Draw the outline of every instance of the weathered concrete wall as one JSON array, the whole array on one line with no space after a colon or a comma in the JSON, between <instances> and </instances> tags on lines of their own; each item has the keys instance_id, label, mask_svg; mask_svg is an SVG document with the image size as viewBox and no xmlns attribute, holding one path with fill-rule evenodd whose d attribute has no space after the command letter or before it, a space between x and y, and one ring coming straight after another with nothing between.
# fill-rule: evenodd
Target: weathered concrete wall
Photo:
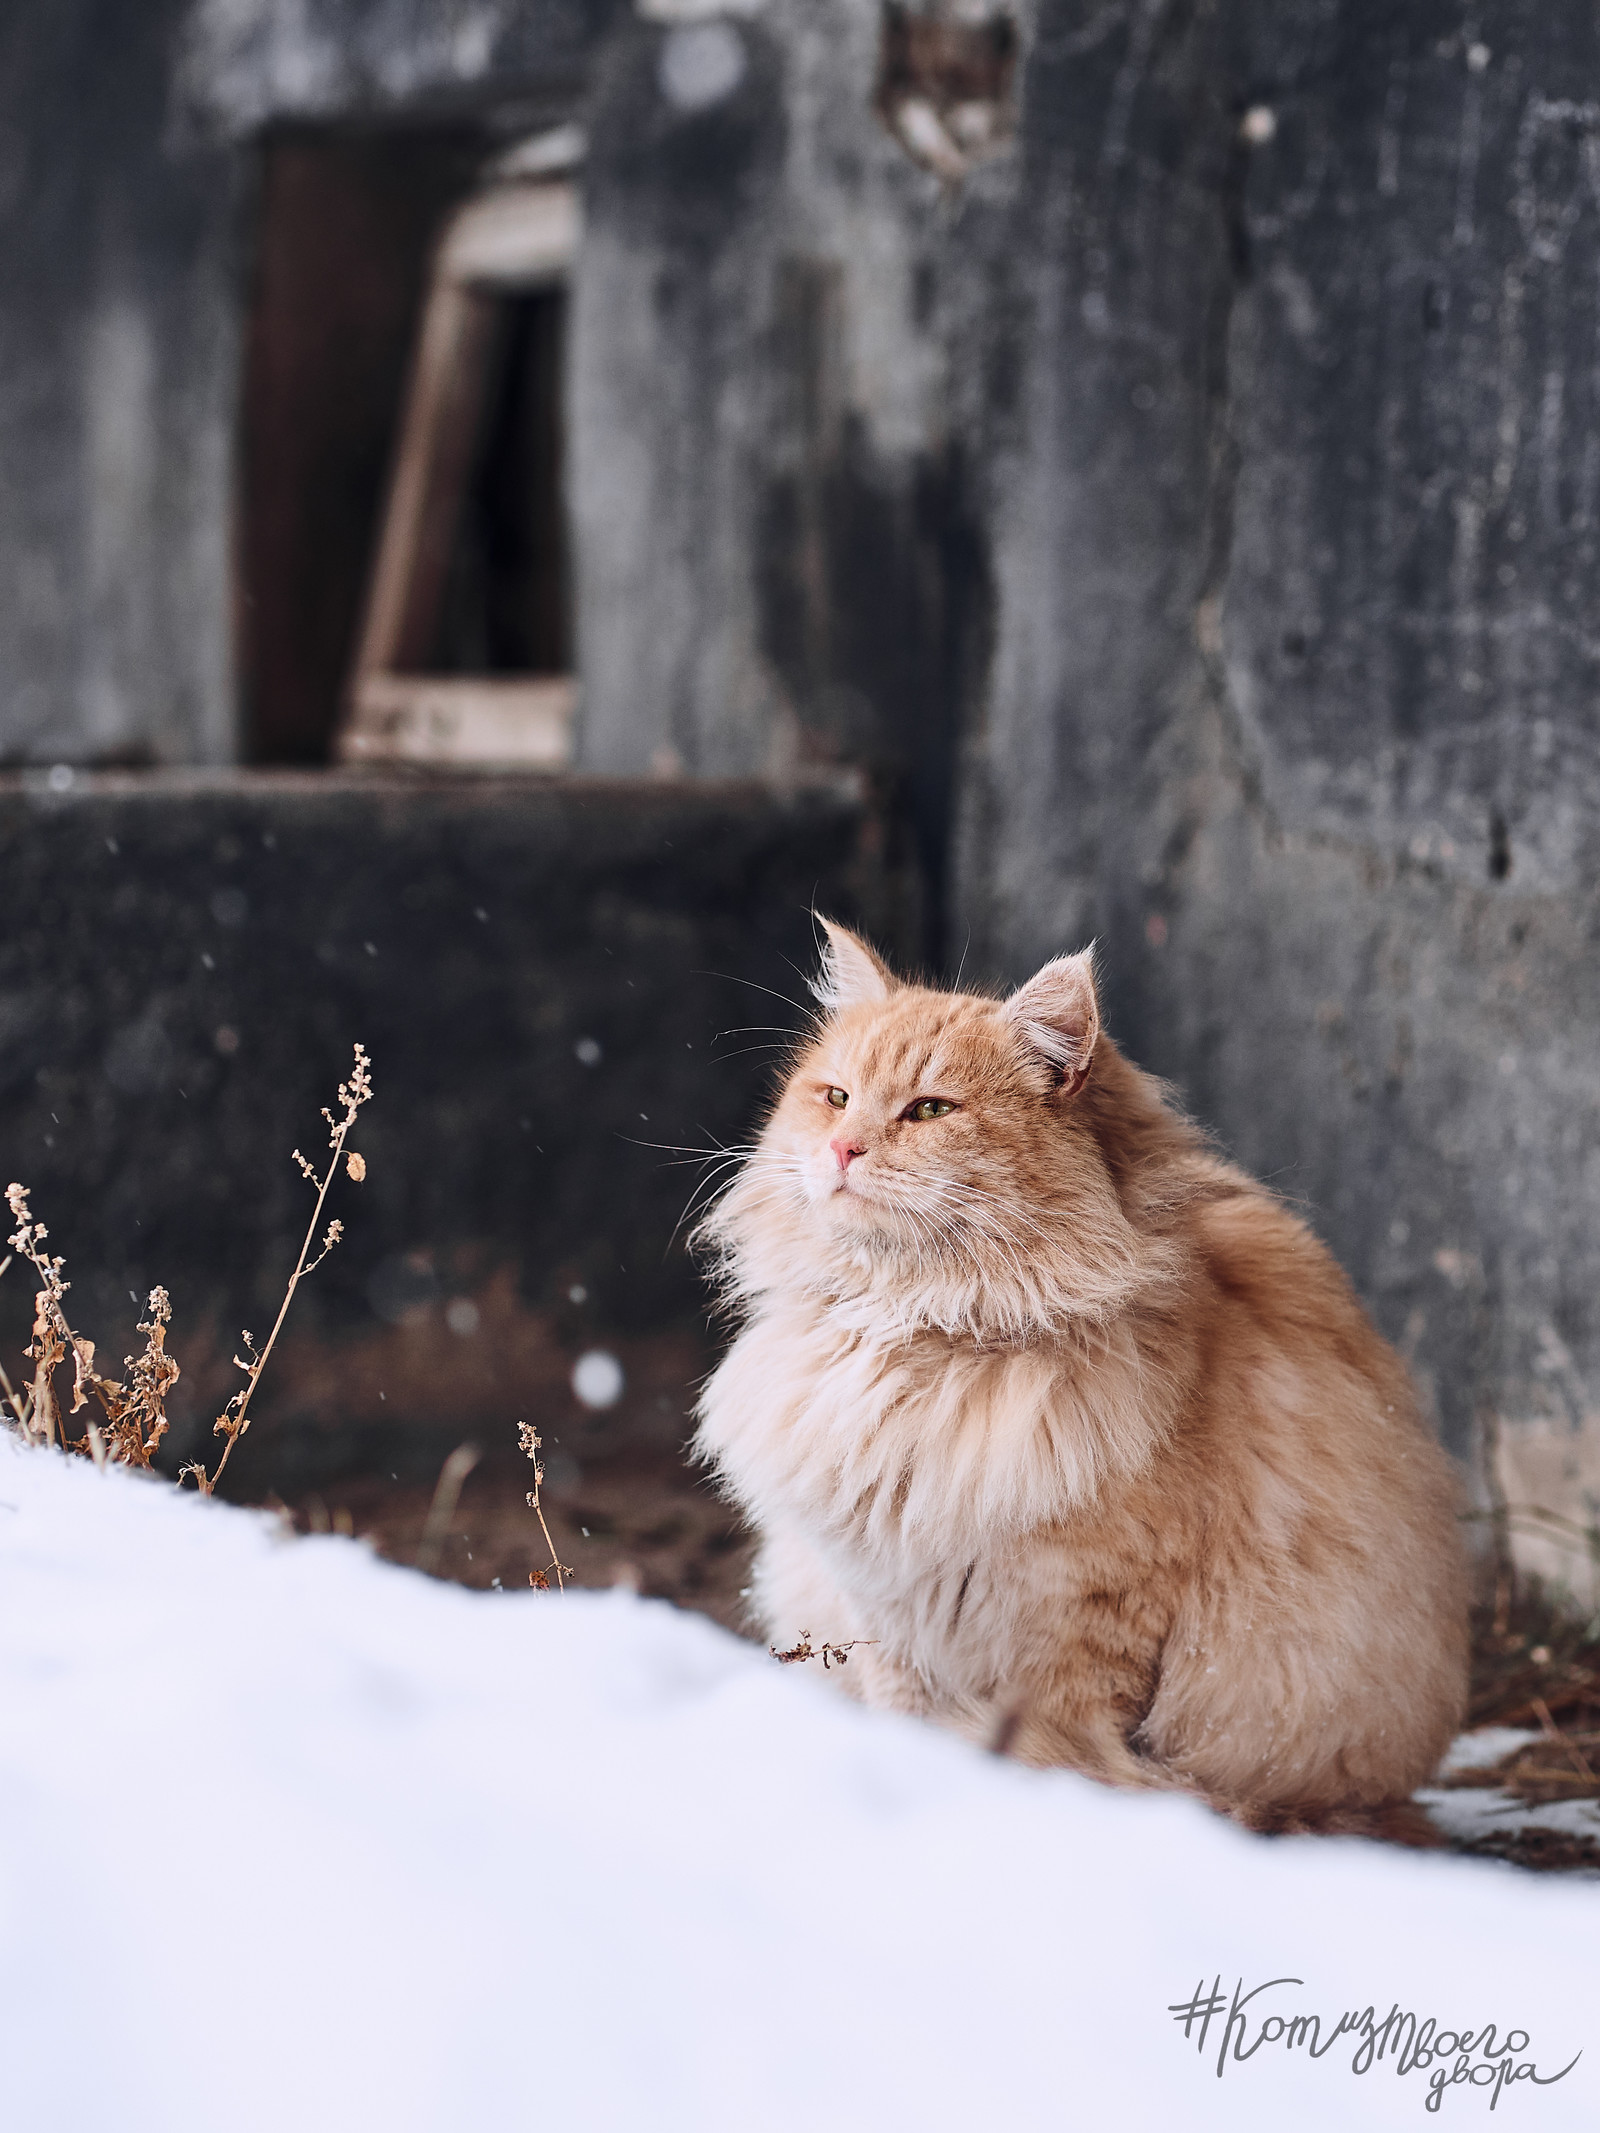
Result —
<instances>
[{"instance_id":1,"label":"weathered concrete wall","mask_svg":"<svg viewBox=\"0 0 1600 2133\"><path fill-rule=\"evenodd\" d=\"M237 186L228 160L203 151L175 160L164 140L175 4L117 8L53 3L8 7L0 18L0 551L0 759L215 761L232 753L227 536L233 376L239 334L229 262Z\"/></svg>"},{"instance_id":2,"label":"weathered concrete wall","mask_svg":"<svg viewBox=\"0 0 1600 2133\"><path fill-rule=\"evenodd\" d=\"M1117 1029L1140 1058L1171 1076L1244 1161L1304 1203L1416 1370L1447 1442L1486 1475L1496 1452L1509 1496L1592 1519L1600 1499L1600 990L1595 977L1595 651L1585 616L1595 588L1596 56L1593 16L1561 7L1407 8L1348 6L1164 11L1143 52L1132 13L1092 48L1043 56L1075 10L1042 8L1028 91L1016 239L1049 330L1027 341L1019 418L990 463L1001 646L974 745L962 894L986 962L1017 971L1064 942L1099 936ZM1072 201L1067 240L1048 248L1029 237L1051 201Z\"/></svg>"},{"instance_id":3,"label":"weathered concrete wall","mask_svg":"<svg viewBox=\"0 0 1600 2133\"><path fill-rule=\"evenodd\" d=\"M597 770L739 773L834 759L865 761L906 796L930 890L928 953L939 957L959 718L986 660L991 589L976 524L978 474L964 446L940 273L954 246L951 203L884 130L872 109L881 15L862 0L809 0L805 7L768 6L709 25L636 21L614 35L594 98L572 366L583 761Z\"/></svg>"},{"instance_id":4,"label":"weathered concrete wall","mask_svg":"<svg viewBox=\"0 0 1600 2133\"><path fill-rule=\"evenodd\" d=\"M241 139L280 119L378 117L415 110L493 109L524 129L565 114L586 83L593 49L628 0L452 0L421 7L413 0L187 0L172 53L174 120L179 130Z\"/></svg>"},{"instance_id":5,"label":"weathered concrete wall","mask_svg":"<svg viewBox=\"0 0 1600 2133\"><path fill-rule=\"evenodd\" d=\"M596 479L584 557L588 759L638 770L658 753L702 771L842 749L903 781L935 893L934 956L1011 977L1092 936L1102 943L1113 1026L1258 1171L1305 1204L1413 1365L1447 1443L1514 1498L1590 1517L1600 1503L1600 1133L1593 843L1599 815L1594 678L1600 143L1594 18L1581 8L1318 5L1039 5L1026 11L1016 139L954 187L915 167L872 110L878 9L821 0L732 24L743 58L718 99L674 104L663 28L620 31L600 93L577 416Z\"/></svg>"},{"instance_id":6,"label":"weathered concrete wall","mask_svg":"<svg viewBox=\"0 0 1600 2133\"><path fill-rule=\"evenodd\" d=\"M392 0L323 0L309 8L267 0L16 0L0 14L0 551L0 761L207 763L234 759L241 731L234 678L232 529L243 318L249 291L256 140L274 121L323 117L365 123L468 111L492 126L524 131L570 116L583 95L591 52L623 0L497 0L421 9Z\"/></svg>"},{"instance_id":7,"label":"weathered concrete wall","mask_svg":"<svg viewBox=\"0 0 1600 2133\"><path fill-rule=\"evenodd\" d=\"M229 1362L242 1326L270 1327L314 1202L289 1157L325 1147L319 1116L361 1040L373 1058L376 1094L354 1137L370 1166L363 1185L339 1181L329 1205L347 1236L299 1293L237 1460L241 1488L358 1457L431 1471L453 1441L511 1444L517 1418L542 1416L570 1453L645 1438L677 1448L710 1351L705 1290L684 1249L680 1221L703 1172L674 1154L747 1136L779 1029L800 1023L813 893L893 937L902 932L897 888L876 821L849 799L817 793L783 802L753 787L461 782L451 788L328 773L82 778L65 794L41 782L0 786L0 855L13 905L29 918L0 937L0 1148L67 1261L73 1319L114 1361L135 1346L136 1305L158 1281L173 1297L172 1348L185 1369L173 1400L174 1452L205 1452L209 1422L239 1381ZM620 1406L586 1422L567 1384L574 1357L597 1345L621 1359L629 1382ZM30 1287L15 1265L0 1287L0 1357L14 1378L31 1315Z\"/></svg>"}]
</instances>

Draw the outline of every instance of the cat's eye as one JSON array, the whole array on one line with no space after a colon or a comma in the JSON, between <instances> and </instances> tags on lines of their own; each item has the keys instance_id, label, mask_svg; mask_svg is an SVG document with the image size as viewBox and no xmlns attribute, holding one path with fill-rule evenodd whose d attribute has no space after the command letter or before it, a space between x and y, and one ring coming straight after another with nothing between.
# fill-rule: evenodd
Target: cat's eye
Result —
<instances>
[{"instance_id":1,"label":"cat's eye","mask_svg":"<svg viewBox=\"0 0 1600 2133\"><path fill-rule=\"evenodd\" d=\"M907 1120L921 1122L940 1117L953 1111L956 1107L951 1101L939 1099L924 1099L912 1104L903 1115Z\"/></svg>"},{"instance_id":2,"label":"cat's eye","mask_svg":"<svg viewBox=\"0 0 1600 2133\"><path fill-rule=\"evenodd\" d=\"M827 1101L831 1106L841 1109L846 1108L850 1100L848 1093L839 1087L830 1087L827 1092Z\"/></svg>"}]
</instances>

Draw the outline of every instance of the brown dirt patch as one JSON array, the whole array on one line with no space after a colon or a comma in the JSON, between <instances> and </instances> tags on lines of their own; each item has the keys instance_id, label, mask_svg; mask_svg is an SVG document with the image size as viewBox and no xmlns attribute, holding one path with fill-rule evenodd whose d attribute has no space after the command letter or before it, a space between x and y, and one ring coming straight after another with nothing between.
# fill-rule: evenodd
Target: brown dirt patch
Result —
<instances>
[{"instance_id":1,"label":"brown dirt patch","mask_svg":"<svg viewBox=\"0 0 1600 2133\"><path fill-rule=\"evenodd\" d=\"M575 1462L550 1456L541 1500L555 1546L580 1587L603 1589L619 1584L701 1611L736 1632L744 1629L741 1588L747 1585L752 1546L738 1520L702 1477L668 1452L636 1451ZM548 1559L538 1521L525 1501L532 1474L526 1459L491 1455L469 1474L435 1561L435 1574L477 1588L525 1589ZM366 1474L337 1483L285 1507L300 1531L343 1531L368 1540L386 1559L410 1565L419 1557L433 1496L433 1485Z\"/></svg>"}]
</instances>

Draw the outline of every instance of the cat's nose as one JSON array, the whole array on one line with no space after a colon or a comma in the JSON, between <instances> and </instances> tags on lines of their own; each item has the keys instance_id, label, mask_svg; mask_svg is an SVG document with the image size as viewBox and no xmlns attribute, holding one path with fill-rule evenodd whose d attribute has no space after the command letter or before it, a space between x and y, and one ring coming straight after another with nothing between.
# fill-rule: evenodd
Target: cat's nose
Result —
<instances>
[{"instance_id":1,"label":"cat's nose","mask_svg":"<svg viewBox=\"0 0 1600 2133\"><path fill-rule=\"evenodd\" d=\"M846 1171L851 1161L865 1152L861 1145L855 1141L843 1138L834 1138L829 1144L834 1154L840 1171Z\"/></svg>"}]
</instances>

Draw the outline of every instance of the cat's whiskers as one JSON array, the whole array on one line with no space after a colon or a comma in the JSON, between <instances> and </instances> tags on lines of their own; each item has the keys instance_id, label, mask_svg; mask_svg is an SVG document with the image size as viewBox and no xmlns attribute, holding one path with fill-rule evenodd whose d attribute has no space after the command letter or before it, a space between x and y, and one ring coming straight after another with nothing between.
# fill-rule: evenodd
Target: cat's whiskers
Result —
<instances>
[{"instance_id":1,"label":"cat's whiskers","mask_svg":"<svg viewBox=\"0 0 1600 2133\"><path fill-rule=\"evenodd\" d=\"M675 1225L669 1244L669 1249L685 1226L696 1214L710 1205L720 1188L729 1181L724 1168L719 1167L708 1171L695 1185ZM734 1176L742 1175L747 1158L741 1158Z\"/></svg>"},{"instance_id":2,"label":"cat's whiskers","mask_svg":"<svg viewBox=\"0 0 1600 2133\"><path fill-rule=\"evenodd\" d=\"M709 1166L707 1174L696 1185L673 1233L673 1241L696 1210L704 1210L705 1220L710 1220L719 1196L748 1176L766 1184L773 1171L801 1182L797 1159L759 1144L734 1144L726 1149L709 1152L698 1159Z\"/></svg>"}]
</instances>

